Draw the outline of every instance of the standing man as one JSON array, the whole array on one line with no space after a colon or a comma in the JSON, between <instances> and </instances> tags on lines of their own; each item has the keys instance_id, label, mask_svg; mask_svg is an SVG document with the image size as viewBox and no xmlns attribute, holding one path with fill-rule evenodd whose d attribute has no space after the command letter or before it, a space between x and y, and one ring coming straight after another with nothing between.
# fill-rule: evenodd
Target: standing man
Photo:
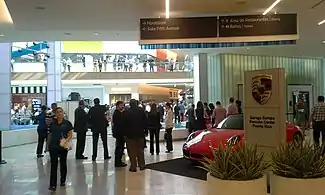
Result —
<instances>
[{"instance_id":1,"label":"standing man","mask_svg":"<svg viewBox=\"0 0 325 195\"><path fill-rule=\"evenodd\" d=\"M313 106L311 112L309 123L312 122L313 128L313 139L316 146L319 146L320 144L320 140L319 142L320 136L321 133L322 135L322 144L324 144L325 142L325 109L324 96L318 96L318 103Z\"/></svg>"},{"instance_id":2,"label":"standing man","mask_svg":"<svg viewBox=\"0 0 325 195\"><path fill-rule=\"evenodd\" d=\"M186 114L188 122L188 126L187 124L189 133L190 135L193 131L194 133L195 127L195 106L193 103L190 108L187 110Z\"/></svg>"},{"instance_id":3,"label":"standing man","mask_svg":"<svg viewBox=\"0 0 325 195\"><path fill-rule=\"evenodd\" d=\"M181 119L180 121L180 109L178 101L178 99L176 103L175 102L174 111L175 119L175 123L180 123Z\"/></svg>"},{"instance_id":4,"label":"standing man","mask_svg":"<svg viewBox=\"0 0 325 195\"><path fill-rule=\"evenodd\" d=\"M77 138L76 151L75 155L76 159L86 159L88 158L83 155L84 151L86 142L86 134L88 130L87 121L88 121L88 117L86 112L85 111L85 104L83 100L81 100L80 99L78 108L75 109L75 113L74 132L78 133L77 134Z\"/></svg>"},{"instance_id":5,"label":"standing man","mask_svg":"<svg viewBox=\"0 0 325 195\"><path fill-rule=\"evenodd\" d=\"M99 134L103 143L104 153L104 159L107 160L111 158L109 155L107 141L107 131L108 123L106 115L106 109L104 105L100 105L100 101L97 97L94 100L94 106L90 109L88 114L89 118L89 124L90 124L93 137L93 151L92 160L96 162L98 145L99 136Z\"/></svg>"},{"instance_id":6,"label":"standing man","mask_svg":"<svg viewBox=\"0 0 325 195\"><path fill-rule=\"evenodd\" d=\"M43 105L42 107L41 105L41 112L37 117L36 115L36 119L38 122L37 130L38 136L38 142L36 154L37 154L37 158L45 157L42 154L45 140L47 140L48 132L47 134L48 129L48 125L46 123L46 116L47 106Z\"/></svg>"},{"instance_id":7,"label":"standing man","mask_svg":"<svg viewBox=\"0 0 325 195\"><path fill-rule=\"evenodd\" d=\"M113 114L113 121L112 130L113 136L116 140L115 145L116 143L115 150L115 167L124 167L128 165L124 163L123 161L122 163L122 157L124 149L125 141L124 136L124 132L126 127L125 120L125 116L126 112L124 108L124 104L122 101L118 101L116 104L116 108Z\"/></svg>"},{"instance_id":8,"label":"standing man","mask_svg":"<svg viewBox=\"0 0 325 195\"><path fill-rule=\"evenodd\" d=\"M145 169L144 151L144 147L145 131L147 130L148 126L147 117L143 109L139 108L138 105L137 101L135 99L131 99L130 102L130 107L127 112L125 123L127 126L125 133L126 140L128 153L130 159L131 165L129 171L134 172L138 171L136 170L138 164L139 166L141 171Z\"/></svg>"},{"instance_id":9,"label":"standing man","mask_svg":"<svg viewBox=\"0 0 325 195\"><path fill-rule=\"evenodd\" d=\"M238 109L235 103L234 104L234 99L235 98L231 97L229 99L229 104L227 110L227 117L231 115L237 115L238 113Z\"/></svg>"}]
</instances>

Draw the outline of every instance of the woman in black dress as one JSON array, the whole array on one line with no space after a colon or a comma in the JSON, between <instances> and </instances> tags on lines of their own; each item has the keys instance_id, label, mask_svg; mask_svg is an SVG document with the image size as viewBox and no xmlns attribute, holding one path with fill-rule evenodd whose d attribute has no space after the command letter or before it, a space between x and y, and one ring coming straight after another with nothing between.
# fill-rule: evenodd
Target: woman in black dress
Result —
<instances>
[{"instance_id":1,"label":"woman in black dress","mask_svg":"<svg viewBox=\"0 0 325 195\"><path fill-rule=\"evenodd\" d=\"M156 153L158 156L160 152L159 139L159 135L161 127L160 118L160 114L157 109L157 106L154 102L153 104L152 102L150 111L148 114L148 126L150 138L150 152L152 156L154 153L154 145L156 145Z\"/></svg>"},{"instance_id":2,"label":"woman in black dress","mask_svg":"<svg viewBox=\"0 0 325 195\"><path fill-rule=\"evenodd\" d=\"M203 103L200 101L198 101L197 104L195 111L196 119L195 124L196 130L201 130L206 129L205 116L205 112Z\"/></svg>"}]
</instances>

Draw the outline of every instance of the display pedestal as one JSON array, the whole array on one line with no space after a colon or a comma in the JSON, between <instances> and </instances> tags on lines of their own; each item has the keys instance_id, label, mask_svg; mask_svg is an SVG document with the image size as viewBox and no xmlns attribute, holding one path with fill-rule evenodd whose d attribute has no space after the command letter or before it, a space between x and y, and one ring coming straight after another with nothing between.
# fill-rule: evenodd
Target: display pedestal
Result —
<instances>
[{"instance_id":1,"label":"display pedestal","mask_svg":"<svg viewBox=\"0 0 325 195\"><path fill-rule=\"evenodd\" d=\"M2 164L6 164L7 162L6 161L2 159L2 131L0 131L0 166Z\"/></svg>"}]
</instances>

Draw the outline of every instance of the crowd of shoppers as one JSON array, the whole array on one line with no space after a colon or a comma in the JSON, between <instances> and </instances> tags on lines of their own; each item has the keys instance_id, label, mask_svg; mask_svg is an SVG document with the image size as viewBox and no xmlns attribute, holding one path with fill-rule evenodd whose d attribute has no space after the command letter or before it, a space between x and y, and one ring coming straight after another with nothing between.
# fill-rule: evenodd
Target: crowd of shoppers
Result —
<instances>
[{"instance_id":1,"label":"crowd of shoppers","mask_svg":"<svg viewBox=\"0 0 325 195\"><path fill-rule=\"evenodd\" d=\"M72 132L74 131L77 136L75 158L83 160L89 158L84 155L86 140L87 129L91 129L93 140L93 148L92 161L96 161L99 135L103 143L104 153L104 160L111 159L108 152L107 139L107 128L111 121L113 137L116 139L115 156L115 168L128 166L122 159L126 143L127 153L130 159L130 166L129 171L133 172L137 172L137 166L141 170L145 169L144 149L146 140L144 139L149 133L150 141L150 152L153 156L154 150L158 156L160 152L159 135L161 127L161 114L165 115L165 131L166 153L173 152L172 132L174 125L174 117L172 104L167 102L165 106L152 103L150 105L150 110L148 111L135 99L130 100L129 106L125 106L124 102L120 101L116 102L116 107L111 118L106 106L100 104L100 99L94 98L94 106L89 109L88 114L85 110L85 102L81 99L78 106L75 110L75 120L73 126L70 121L66 119L63 109L58 107L56 103L52 103L50 111L46 106L41 106L41 112L37 118L39 124L37 129L38 135L37 158L45 156L42 154L44 142L47 141L46 149L50 154L51 167L50 178L50 185L49 190L56 191L57 185L57 174L58 164L60 164L60 186L65 186L67 171L67 159L68 151L72 149Z\"/></svg>"},{"instance_id":2,"label":"crowd of shoppers","mask_svg":"<svg viewBox=\"0 0 325 195\"><path fill-rule=\"evenodd\" d=\"M227 117L231 115L233 115L242 114L241 101L239 100L235 101L233 97L229 97L229 104L226 109L222 106L220 101L217 101L216 104L198 101L196 105L192 104L186 112L187 122L187 127L190 133L197 130L208 129L214 126L216 127L221 122Z\"/></svg>"}]
</instances>

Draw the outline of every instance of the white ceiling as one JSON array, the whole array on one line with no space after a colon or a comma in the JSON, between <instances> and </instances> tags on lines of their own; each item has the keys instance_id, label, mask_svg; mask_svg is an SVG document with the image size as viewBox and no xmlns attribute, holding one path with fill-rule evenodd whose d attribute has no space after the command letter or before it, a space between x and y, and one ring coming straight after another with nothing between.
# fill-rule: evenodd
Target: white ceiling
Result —
<instances>
[{"instance_id":1,"label":"white ceiling","mask_svg":"<svg viewBox=\"0 0 325 195\"><path fill-rule=\"evenodd\" d=\"M0 42L13 41L68 40L133 41L139 39L139 19L149 17L164 17L164 0L57 0L53 1L35 0L6 0L10 13L14 22L14 27L8 27L8 25L0 25L0 34L6 35L0 38ZM205 51L212 52L234 52L279 55L308 56L325 56L325 46L322 42L325 38L325 24L318 27L317 23L325 18L325 3L320 4L317 8L311 9L316 4L321 0L283 0L275 9L279 13L298 13L299 18L300 38L296 46L286 46L228 49L210 49ZM273 0L175 0L170 0L171 4L171 17L179 17L215 15L246 14L260 14L270 5L275 1ZM198 52L202 50L193 50L190 52Z\"/></svg>"}]
</instances>

